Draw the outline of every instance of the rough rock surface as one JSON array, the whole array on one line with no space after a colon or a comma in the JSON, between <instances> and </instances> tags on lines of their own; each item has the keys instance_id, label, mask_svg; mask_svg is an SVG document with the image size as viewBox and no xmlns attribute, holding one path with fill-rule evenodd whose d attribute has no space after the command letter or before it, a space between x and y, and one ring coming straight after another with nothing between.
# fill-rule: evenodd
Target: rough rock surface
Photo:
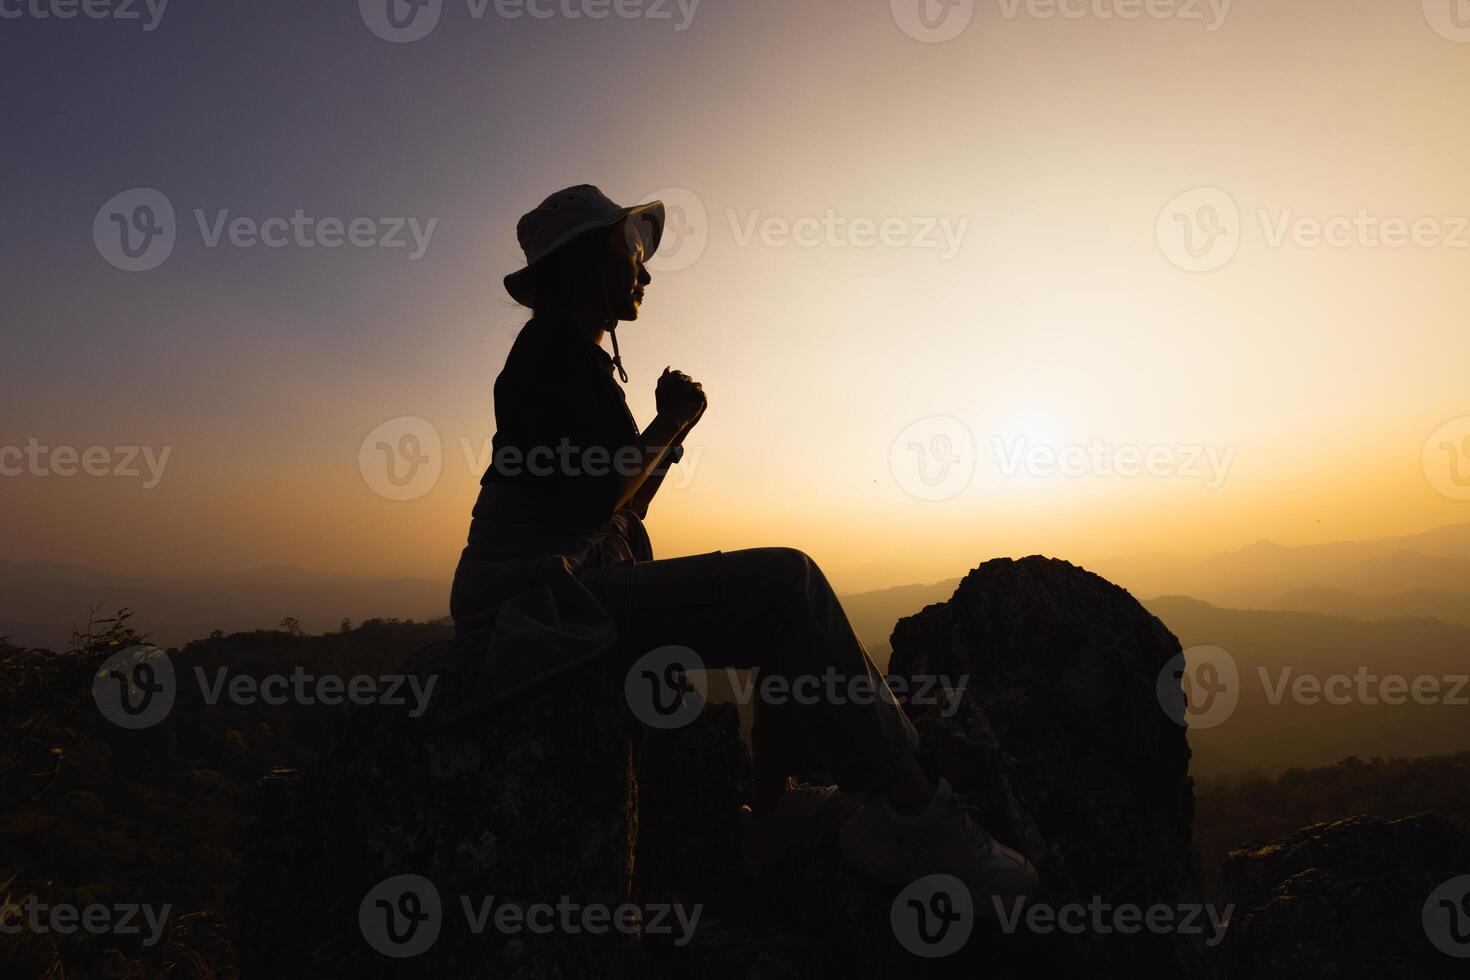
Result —
<instances>
[{"instance_id":1,"label":"rough rock surface","mask_svg":"<svg viewBox=\"0 0 1470 980\"><path fill-rule=\"evenodd\" d=\"M1222 900L1238 905L1223 948L1233 977L1273 980L1277 978L1444 978L1470 976L1470 960L1450 957L1430 944L1422 919L1424 903L1441 884L1470 872L1470 840L1449 822L1434 816L1422 815L1391 821L1362 817L1310 826L1278 841L1252 843L1230 853L1221 875Z\"/></svg>"},{"instance_id":2,"label":"rough rock surface","mask_svg":"<svg viewBox=\"0 0 1470 980\"><path fill-rule=\"evenodd\" d=\"M614 660L483 724L448 732L381 707L345 710L316 769L267 779L256 804L241 904L243 969L247 977L388 976L812 978L960 976L999 979L1041 976L1215 978L1227 948L1245 977L1353 975L1295 972L1300 964L1275 952L1293 923L1328 929L1327 905L1349 900L1372 876L1346 859L1367 849L1381 865L1411 837L1433 853L1433 827L1401 827L1399 843L1342 837L1340 849L1287 848L1296 864L1267 849L1233 859L1229 877L1245 926L1224 945L1209 947L1210 932L1039 931L979 918L965 947L945 958L921 959L897 941L889 917L899 890L865 880L847 868L833 835L765 870L742 865L737 812L750 772L733 705L709 705L691 726L669 732L643 730L622 698L622 667ZM911 681L935 674L966 685L956 709L912 704L926 770L947 777L997 838L1029 854L1044 878L1036 903L1054 908L1126 903L1175 909L1202 901L1190 830L1193 802L1185 734L1159 706L1155 680L1181 649L1173 635L1125 591L1067 562L1035 557L989 561L965 577L953 597L897 624L890 672ZM521 904L573 896L584 902L679 903L701 915L688 943L649 931L641 937L471 933L456 897L462 894ZM431 949L410 959L391 959L371 950L359 925L359 904L377 881L410 872L433 880L444 902L444 928ZM445 643L421 650L409 668L462 689L462 654ZM1294 920L1277 904L1283 893L1302 911ZM1338 924L1355 928L1367 906ZM1312 872L1318 852L1333 860ZM1409 924L1390 924L1401 940Z\"/></svg>"},{"instance_id":3,"label":"rough rock surface","mask_svg":"<svg viewBox=\"0 0 1470 980\"><path fill-rule=\"evenodd\" d=\"M376 976L390 974L433 976L623 976L638 973L638 945L620 936L504 934L491 927L472 934L459 896L468 896L475 910L491 895L497 903L556 902L563 895L616 907L632 899L637 820L636 763L643 732L623 702L621 673L599 667L530 702L518 711L448 732L397 707L355 706L341 712L320 760L309 774L278 774L262 785L247 845L241 907L243 974L264 977ZM368 946L358 917L368 891L387 878L416 874L432 882L442 907L442 931L429 950L411 959L390 959ZM458 652L448 643L426 647L410 661L409 671L436 675L450 691L460 681Z\"/></svg>"}]
</instances>

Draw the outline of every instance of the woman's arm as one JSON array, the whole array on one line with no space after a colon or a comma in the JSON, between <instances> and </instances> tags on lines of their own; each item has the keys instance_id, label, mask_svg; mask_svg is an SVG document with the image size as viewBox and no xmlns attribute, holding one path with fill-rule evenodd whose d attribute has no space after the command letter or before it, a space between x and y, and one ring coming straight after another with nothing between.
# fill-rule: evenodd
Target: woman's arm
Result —
<instances>
[{"instance_id":1,"label":"woman's arm","mask_svg":"<svg viewBox=\"0 0 1470 980\"><path fill-rule=\"evenodd\" d=\"M641 453L641 457L634 457L632 466L620 465L615 473L615 495L614 510L630 506L651 479L662 479L654 476L654 471L660 467L670 447L682 438L687 426L683 420L670 413L660 413L640 435L634 447Z\"/></svg>"},{"instance_id":2,"label":"woman's arm","mask_svg":"<svg viewBox=\"0 0 1470 980\"><path fill-rule=\"evenodd\" d=\"M662 454L654 469L642 485L626 505L637 513L640 518L646 518L649 508L672 464L668 459L669 452L675 447L683 444L686 436L698 422L703 413L702 409L699 415L689 422L680 430L666 452Z\"/></svg>"},{"instance_id":3,"label":"woman's arm","mask_svg":"<svg viewBox=\"0 0 1470 980\"><path fill-rule=\"evenodd\" d=\"M656 396L658 407L658 415L639 437L637 447L642 453L640 464L632 475L619 472L614 510L630 506L643 517L667 470L666 456L670 448L681 443L686 433L702 416L708 404L701 385L681 372L671 372L667 368L659 380Z\"/></svg>"}]
</instances>

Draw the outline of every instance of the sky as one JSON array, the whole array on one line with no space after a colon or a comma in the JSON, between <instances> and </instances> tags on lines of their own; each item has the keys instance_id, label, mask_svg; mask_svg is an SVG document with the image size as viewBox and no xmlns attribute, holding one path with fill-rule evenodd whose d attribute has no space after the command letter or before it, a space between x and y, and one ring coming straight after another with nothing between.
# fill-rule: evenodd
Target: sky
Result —
<instances>
[{"instance_id":1,"label":"sky","mask_svg":"<svg viewBox=\"0 0 1470 980\"><path fill-rule=\"evenodd\" d=\"M658 557L772 544L806 549L844 592L955 576L993 556L1044 553L1081 562L1144 552L1206 553L1269 538L1290 545L1397 534L1470 519L1470 275L1470 119L1459 104L1470 83L1470 3L1346 0L1061 0L890 0L457 0L330 2L91 4L92 18L64 0L0 0L0 353L0 541L4 557L175 576L277 564L377 576L451 577L493 429L491 385L525 316L499 281L519 265L515 220L555 188L587 181L627 204L659 194L671 219L641 319L619 330L634 417L651 421L655 378L669 364L702 381L711 405L648 520Z\"/></svg>"}]
</instances>

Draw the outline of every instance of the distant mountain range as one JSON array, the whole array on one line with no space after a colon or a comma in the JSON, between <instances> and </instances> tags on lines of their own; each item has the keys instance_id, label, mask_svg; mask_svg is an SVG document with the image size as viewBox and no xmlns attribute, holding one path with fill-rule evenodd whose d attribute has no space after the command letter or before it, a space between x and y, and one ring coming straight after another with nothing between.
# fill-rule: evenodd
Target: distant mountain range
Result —
<instances>
[{"instance_id":1,"label":"distant mountain range","mask_svg":"<svg viewBox=\"0 0 1470 980\"><path fill-rule=\"evenodd\" d=\"M229 631L272 627L290 615L309 633L336 629L342 618L436 619L448 614L448 584L420 578L376 578L322 573L291 566L268 566L227 574L183 579L115 574L79 566L37 562L0 562L0 633L25 646L65 647L73 623L81 625L94 605L103 616L124 605L137 610L137 624L163 646L177 645L218 630ZM1140 597L1187 596L1224 607L1313 612L1367 619L1425 617L1470 626L1470 523L1447 526L1408 536L1295 547L1263 541L1238 550L1202 557L1147 555L1097 562L1086 566ZM887 663L889 634L898 619L952 596L958 577L929 584L916 584L842 596L855 629L881 666Z\"/></svg>"},{"instance_id":2,"label":"distant mountain range","mask_svg":"<svg viewBox=\"0 0 1470 980\"><path fill-rule=\"evenodd\" d=\"M1140 596L1185 595L1236 608L1287 608L1278 604L1288 597L1311 603L1323 598L1302 590L1327 589L1378 597L1401 597L1406 593L1431 593L1461 596L1459 617L1466 615L1470 600L1470 522L1437 528L1416 535L1293 547L1261 541L1241 549L1203 557L1152 555L1115 559L1094 564L1090 569ZM1400 600L1409 607L1413 600Z\"/></svg>"}]
</instances>

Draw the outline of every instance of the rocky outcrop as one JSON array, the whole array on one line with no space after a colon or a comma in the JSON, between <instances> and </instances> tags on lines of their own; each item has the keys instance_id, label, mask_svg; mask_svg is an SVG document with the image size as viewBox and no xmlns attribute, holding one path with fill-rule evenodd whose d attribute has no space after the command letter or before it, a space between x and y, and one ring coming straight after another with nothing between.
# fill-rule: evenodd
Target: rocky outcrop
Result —
<instances>
[{"instance_id":1,"label":"rocky outcrop","mask_svg":"<svg viewBox=\"0 0 1470 980\"><path fill-rule=\"evenodd\" d=\"M963 579L953 597L897 624L890 673L968 679L965 696L951 717L934 708L914 710L925 768L944 775L977 807L991 832L1031 856L1042 875L1043 889L1035 901L1054 909L1101 906L1176 909L1200 902L1198 865L1189 839L1194 803L1185 730L1171 722L1159 705L1155 680L1181 649L1178 640L1124 590L1063 560L1036 558L988 561ZM1202 935L1143 930L1130 934L1089 928L1084 934L1006 935L1003 948L1025 948L1028 962L1040 956L1080 977L1208 975Z\"/></svg>"},{"instance_id":2,"label":"rocky outcrop","mask_svg":"<svg viewBox=\"0 0 1470 980\"><path fill-rule=\"evenodd\" d=\"M240 917L242 975L266 977L379 976L627 976L639 973L637 939L615 931L602 935L473 929L485 910L520 902L556 904L562 895L615 908L633 900L637 828L637 754L644 734L622 700L622 675L606 667L589 670L504 715L446 730L402 707L356 706L341 712L317 766L308 774L278 773L261 787L247 846ZM436 677L451 698L462 683L467 653L446 642L425 648L409 663L408 672Z\"/></svg>"},{"instance_id":3,"label":"rocky outcrop","mask_svg":"<svg viewBox=\"0 0 1470 980\"><path fill-rule=\"evenodd\" d=\"M1463 937L1458 945L1462 955L1470 955L1470 910L1458 900L1470 887L1467 880L1448 908L1425 909L1440 886L1470 873L1470 839L1444 819L1425 815L1390 821L1361 817L1310 826L1278 841L1252 843L1230 853L1221 875L1222 900L1237 905L1223 950L1232 976L1260 980L1355 977L1414 980L1470 975L1470 961L1435 946L1430 934L1438 916L1454 916ZM1456 944L1452 936L1441 938L1452 951Z\"/></svg>"},{"instance_id":4,"label":"rocky outcrop","mask_svg":"<svg viewBox=\"0 0 1470 980\"><path fill-rule=\"evenodd\" d=\"M1161 708L1156 681L1181 650L1173 635L1123 590L1067 562L1035 557L990 561L967 575L951 598L898 623L890 669L910 693L925 769L948 778L996 837L1030 855L1042 874L1042 889L1022 916L976 917L967 942L946 956L930 959L894 926L899 890L863 879L848 868L832 835L774 867L753 870L740 861L738 813L750 770L733 705L710 705L689 726L671 731L644 730L624 701L622 662L611 658L499 715L451 730L384 706L344 709L318 765L308 774L277 774L261 788L252 825L241 904L242 969L245 977L392 976L804 978L830 976L1104 977L1214 978L1228 954L1238 977L1361 975L1306 971L1310 956L1358 956L1356 943L1381 942L1386 956L1408 955L1404 915L1371 930L1371 895L1411 893L1465 858L1433 823L1343 824L1302 832L1308 837L1235 855L1226 875L1228 898L1242 909L1224 937L1204 905L1190 831L1193 803L1185 733ZM680 908L699 917L690 930L502 930L492 916L567 900L586 905ZM470 652L438 643L420 652L408 667L451 693L466 689ZM437 928L427 943L409 937L415 922ZM1412 855L1407 872L1391 863L1402 850ZM933 678L959 694L934 697Z\"/></svg>"}]
</instances>

